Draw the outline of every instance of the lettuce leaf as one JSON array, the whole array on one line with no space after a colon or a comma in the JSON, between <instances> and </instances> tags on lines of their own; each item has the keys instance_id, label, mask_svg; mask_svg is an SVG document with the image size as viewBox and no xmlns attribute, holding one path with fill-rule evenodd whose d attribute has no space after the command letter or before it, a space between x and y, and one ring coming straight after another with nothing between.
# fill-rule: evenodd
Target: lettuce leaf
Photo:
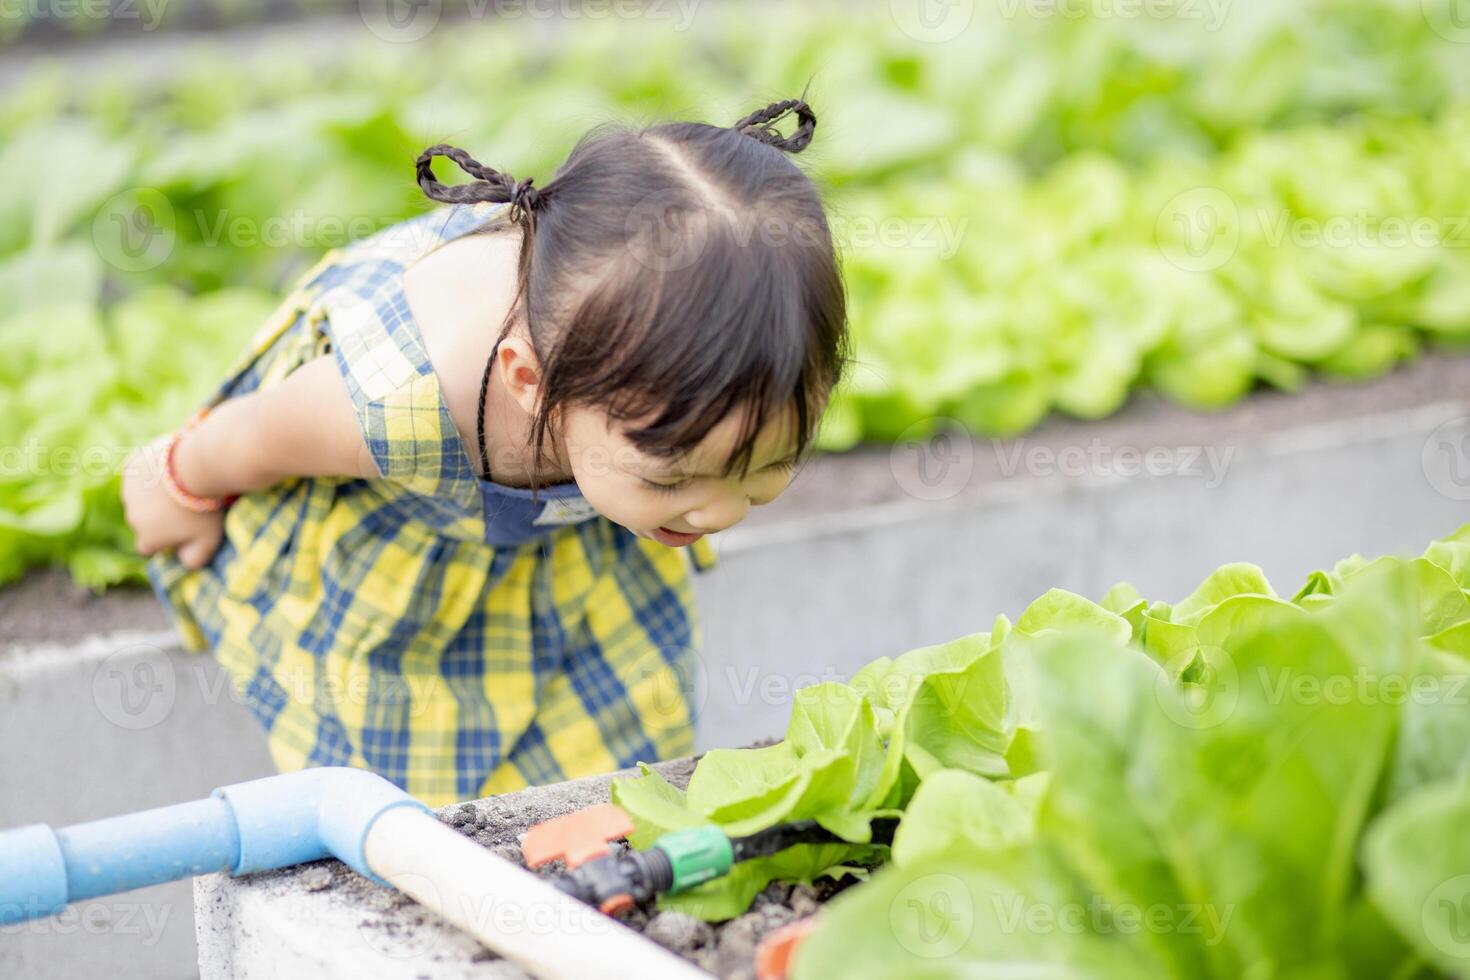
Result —
<instances>
[{"instance_id":1,"label":"lettuce leaf","mask_svg":"<svg viewBox=\"0 0 1470 980\"><path fill-rule=\"evenodd\" d=\"M1227 570L1197 594L1221 601L1180 603L1190 620L1247 600L1253 612L1222 637L1223 682L1213 694L1223 708L1201 713L1183 682L1141 651L1095 630L1062 630L1023 640L1033 663L1048 773L1015 783L991 783L966 773L936 771L918 786L900 826L891 862L867 884L838 896L823 914L823 925L797 955L796 977L983 976L996 969L1038 976L1412 976L1423 972L1420 956L1455 975L1463 973L1463 901L1470 892L1470 857L1453 846L1470 812L1465 788L1464 706L1442 697L1428 715L1394 692L1390 678L1441 677L1450 665L1422 639L1440 604L1418 561L1382 560L1362 565L1331 603L1312 612L1238 589L1270 591L1262 579ZM1408 765L1419 788L1383 795ZM1037 804L1028 810L1009 788L1027 785ZM1366 685L1345 698L1335 695L1345 680ZM1410 739L1423 747L1415 763L1401 752ZM1440 737L1427 736L1425 723L1450 725Z\"/></svg>"}]
</instances>

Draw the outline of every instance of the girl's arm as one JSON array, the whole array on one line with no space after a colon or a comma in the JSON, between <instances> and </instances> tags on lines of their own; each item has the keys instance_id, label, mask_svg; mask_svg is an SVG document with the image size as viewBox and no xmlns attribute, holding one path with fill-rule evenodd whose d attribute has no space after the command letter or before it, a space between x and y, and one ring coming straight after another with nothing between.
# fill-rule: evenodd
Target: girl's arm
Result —
<instances>
[{"instance_id":1,"label":"girl's arm","mask_svg":"<svg viewBox=\"0 0 1470 980\"><path fill-rule=\"evenodd\" d=\"M188 491L199 496L218 497L258 490L297 476L380 477L362 434L347 387L332 354L325 354L301 366L277 384L219 403L176 447L174 459L178 480Z\"/></svg>"},{"instance_id":2,"label":"girl's arm","mask_svg":"<svg viewBox=\"0 0 1470 980\"><path fill-rule=\"evenodd\" d=\"M175 475L184 488L196 496L220 497L268 487L294 476L378 477L345 383L330 353L301 366L276 385L221 402L179 441L174 451ZM163 477L167 435L134 452L124 464L121 499L141 555L172 549L186 566L197 569L209 561L223 538L223 512L198 513L181 505L168 493Z\"/></svg>"}]
</instances>

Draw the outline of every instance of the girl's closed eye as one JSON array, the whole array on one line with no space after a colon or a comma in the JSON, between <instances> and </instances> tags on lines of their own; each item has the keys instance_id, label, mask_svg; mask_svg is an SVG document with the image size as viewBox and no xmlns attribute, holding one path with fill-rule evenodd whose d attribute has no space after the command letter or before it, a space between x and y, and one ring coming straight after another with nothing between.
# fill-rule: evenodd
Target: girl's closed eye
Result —
<instances>
[{"instance_id":1,"label":"girl's closed eye","mask_svg":"<svg viewBox=\"0 0 1470 980\"><path fill-rule=\"evenodd\" d=\"M671 483L661 483L645 478L641 478L644 485L657 492L667 493L672 494L687 487L693 482L692 478L687 478Z\"/></svg>"},{"instance_id":2,"label":"girl's closed eye","mask_svg":"<svg viewBox=\"0 0 1470 980\"><path fill-rule=\"evenodd\" d=\"M669 482L661 482L641 476L641 482L650 489L660 493L673 494L688 487L693 483L695 478L690 477ZM789 475L797 469L800 461L796 456L767 465L761 472L766 474Z\"/></svg>"}]
</instances>

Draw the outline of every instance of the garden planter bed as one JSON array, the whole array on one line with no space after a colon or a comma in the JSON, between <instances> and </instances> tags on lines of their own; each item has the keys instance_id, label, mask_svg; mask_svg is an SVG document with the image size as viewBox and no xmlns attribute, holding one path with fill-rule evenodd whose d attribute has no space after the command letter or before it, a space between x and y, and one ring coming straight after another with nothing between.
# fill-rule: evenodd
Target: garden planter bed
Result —
<instances>
[{"instance_id":1,"label":"garden planter bed","mask_svg":"<svg viewBox=\"0 0 1470 980\"><path fill-rule=\"evenodd\" d=\"M407 897L371 883L336 861L324 861L285 870L234 879L219 874L197 879L195 890L201 980L266 976L313 976L319 979L402 976L432 979L465 977L521 980L527 976ZM812 888L772 883L747 914L714 926L673 911L651 915L634 908L621 921L723 980L753 980L755 947L766 934L807 914L853 880L847 877L841 883L822 878ZM440 819L505 858L522 865L520 838L533 824L607 801L610 777L604 775L446 807L439 812ZM696 759L661 764L656 767L674 786L685 786Z\"/></svg>"},{"instance_id":2,"label":"garden planter bed","mask_svg":"<svg viewBox=\"0 0 1470 980\"><path fill-rule=\"evenodd\" d=\"M1419 556L1348 556L1298 583L1271 583L1258 566L1238 561L1214 570L1186 596L1153 601L1121 582L1097 602L1058 588L1035 598L1017 618L971 614L992 628L870 662L849 679L799 690L782 741L445 807L437 816L453 833L416 817L366 830L368 862L407 894L398 894L323 862L235 880L216 873L196 882L201 974L208 980L280 975L582 977L617 956L616 976L683 975L670 959L588 908L513 880L493 861L469 875L477 845L516 865L601 852L605 839L627 837L637 856L577 867L574 892L652 940L724 980L773 980L760 943L820 907L864 868L879 868L825 911L795 960L795 977L972 976L991 968L1070 972L1097 977L1248 975L1290 965L1294 973L1345 975L1367 956L1375 974L1417 978L1457 973L1466 946L1458 916L1470 894L1470 852L1452 847L1469 818L1467 681L1470 677L1470 523L1432 541ZM1330 927L1347 909L1378 924L1350 942ZM1302 881L1350 880L1327 896L1297 896ZM638 911L655 892L686 914ZM1181 848L1192 837L1222 847Z\"/></svg>"},{"instance_id":3,"label":"garden planter bed","mask_svg":"<svg viewBox=\"0 0 1470 980\"><path fill-rule=\"evenodd\" d=\"M619 921L722 980L755 980L755 949L768 934L818 910L831 897L857 882L849 875L837 880L826 876L808 886L773 882L757 896L749 912L720 923L708 923L679 911L635 908L619 916ZM515 809L523 804L515 797L467 803L441 810L441 818L499 855L524 867L519 838L526 828L526 821ZM682 788L690 773L687 764L677 763L661 768L672 783ZM545 791L529 791L532 814L541 796L555 796L560 787L550 787ZM525 975L508 963L500 963L496 976L519 977ZM343 867L328 873L334 881L352 877ZM353 885L370 888L359 877ZM547 873L561 865L552 865Z\"/></svg>"}]
</instances>

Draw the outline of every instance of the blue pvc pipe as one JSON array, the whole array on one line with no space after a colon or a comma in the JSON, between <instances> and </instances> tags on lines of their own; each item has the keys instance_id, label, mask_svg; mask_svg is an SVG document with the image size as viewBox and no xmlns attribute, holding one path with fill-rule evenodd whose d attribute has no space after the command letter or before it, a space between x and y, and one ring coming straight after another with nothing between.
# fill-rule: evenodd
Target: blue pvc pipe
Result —
<instances>
[{"instance_id":1,"label":"blue pvc pipe","mask_svg":"<svg viewBox=\"0 0 1470 980\"><path fill-rule=\"evenodd\" d=\"M367 833L380 814L401 806L429 809L383 778L364 770L324 766L216 789L208 799L80 824L57 831L40 823L0 833L0 926L59 913L68 903L217 871L240 875L334 856L373 881L382 882L367 865L364 849Z\"/></svg>"},{"instance_id":2,"label":"blue pvc pipe","mask_svg":"<svg viewBox=\"0 0 1470 980\"><path fill-rule=\"evenodd\" d=\"M233 869L241 843L230 807L221 799L213 798L85 823L55 831L66 868L67 902L74 902L202 874Z\"/></svg>"}]
</instances>

